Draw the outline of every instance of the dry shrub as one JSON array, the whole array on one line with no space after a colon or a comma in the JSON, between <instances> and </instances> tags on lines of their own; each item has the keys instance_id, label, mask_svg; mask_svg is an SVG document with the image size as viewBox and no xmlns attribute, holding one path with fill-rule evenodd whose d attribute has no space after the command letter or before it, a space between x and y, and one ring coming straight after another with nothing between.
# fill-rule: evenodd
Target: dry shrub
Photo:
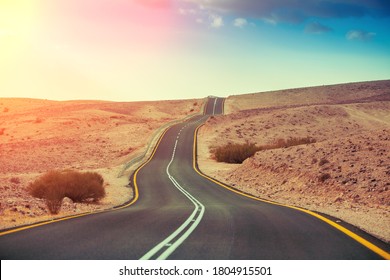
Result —
<instances>
[{"instance_id":1,"label":"dry shrub","mask_svg":"<svg viewBox=\"0 0 390 280\"><path fill-rule=\"evenodd\" d=\"M325 165L325 164L329 163L329 160L325 159L327 158L323 158L319 161L318 165L321 166Z\"/></svg>"},{"instance_id":2,"label":"dry shrub","mask_svg":"<svg viewBox=\"0 0 390 280\"><path fill-rule=\"evenodd\" d=\"M323 183L324 182L332 177L331 176L329 173L323 173L325 174L320 174L318 177L318 181Z\"/></svg>"},{"instance_id":3,"label":"dry shrub","mask_svg":"<svg viewBox=\"0 0 390 280\"><path fill-rule=\"evenodd\" d=\"M53 214L58 214L61 208L62 202L62 200L56 199L47 199L46 202L46 204L48 208L50 213Z\"/></svg>"},{"instance_id":4,"label":"dry shrub","mask_svg":"<svg viewBox=\"0 0 390 280\"><path fill-rule=\"evenodd\" d=\"M258 151L290 147L299 145L315 143L317 141L313 138L309 137L302 138L296 137L286 139L279 139L270 144L266 145L258 146L252 143L238 144L228 144L224 146L219 147L214 150L214 155L215 159L219 162L234 163L242 163L246 159L254 155Z\"/></svg>"},{"instance_id":5,"label":"dry shrub","mask_svg":"<svg viewBox=\"0 0 390 280\"><path fill-rule=\"evenodd\" d=\"M50 171L40 177L29 185L29 191L31 195L38 198L45 199L50 212L53 214L57 214L59 212L63 198L66 197L70 198L73 202L96 202L105 196L105 190L103 186L104 180L100 174L93 172L89 172L81 173L76 171L67 170L63 171Z\"/></svg>"},{"instance_id":6,"label":"dry shrub","mask_svg":"<svg viewBox=\"0 0 390 280\"><path fill-rule=\"evenodd\" d=\"M65 196L71 199L75 202L82 202L91 201L96 202L105 196L105 191L103 185L104 181L101 175L97 173L89 172L84 173L80 173L72 171L70 178L70 182L67 189L66 188Z\"/></svg>"},{"instance_id":7,"label":"dry shrub","mask_svg":"<svg viewBox=\"0 0 390 280\"><path fill-rule=\"evenodd\" d=\"M255 144L251 143L247 143L243 144L230 144L220 147L216 148L215 153L214 152L215 157L218 162L235 163L241 163L246 159L254 155L258 150L258 149Z\"/></svg>"}]
</instances>

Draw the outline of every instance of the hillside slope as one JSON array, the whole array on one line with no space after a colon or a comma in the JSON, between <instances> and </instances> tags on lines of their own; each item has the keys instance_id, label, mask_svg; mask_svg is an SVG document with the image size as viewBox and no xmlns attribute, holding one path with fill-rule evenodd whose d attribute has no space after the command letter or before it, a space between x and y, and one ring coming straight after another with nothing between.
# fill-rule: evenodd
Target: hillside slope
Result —
<instances>
[{"instance_id":1,"label":"hillside slope","mask_svg":"<svg viewBox=\"0 0 390 280\"><path fill-rule=\"evenodd\" d=\"M229 97L226 101L226 116L211 117L199 132L199 161L202 171L228 184L260 197L329 214L351 223L389 242L390 236L390 81L379 81L278 91ZM213 150L228 143L241 143L250 142L260 145L270 144L279 139L287 139L293 137L313 137L317 143L292 147L261 151L241 164L229 164L216 162L213 157Z\"/></svg>"}]
</instances>

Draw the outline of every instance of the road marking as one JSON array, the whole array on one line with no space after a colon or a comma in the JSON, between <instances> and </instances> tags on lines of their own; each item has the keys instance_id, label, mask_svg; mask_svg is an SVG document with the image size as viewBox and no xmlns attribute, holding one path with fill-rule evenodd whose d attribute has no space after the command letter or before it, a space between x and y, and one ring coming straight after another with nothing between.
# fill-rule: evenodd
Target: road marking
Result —
<instances>
[{"instance_id":1,"label":"road marking","mask_svg":"<svg viewBox=\"0 0 390 280\"><path fill-rule=\"evenodd\" d=\"M215 98L213 109L213 115L215 115L215 111L216 105L218 98Z\"/></svg>"},{"instance_id":2,"label":"road marking","mask_svg":"<svg viewBox=\"0 0 390 280\"><path fill-rule=\"evenodd\" d=\"M140 260L146 260L150 259L154 257L158 260L165 260L186 240L199 224L205 212L205 206L201 203L180 185L172 175L170 174L169 169L174 159L178 142L176 139L171 159L166 168L166 172L168 177L176 188L180 191L194 204L195 208L191 214L183 224L170 235L140 258ZM169 247L166 249L163 247ZM171 241L176 240L173 242ZM158 255L156 258L157 253Z\"/></svg>"},{"instance_id":3,"label":"road marking","mask_svg":"<svg viewBox=\"0 0 390 280\"><path fill-rule=\"evenodd\" d=\"M197 167L197 135L199 128L204 124L201 124L196 128L194 133L193 154L193 169L201 176L228 190L245 197L266 203L289 208L297 210L308 214L314 217L319 219L342 232L383 258L390 261L390 254L362 237L356 234L342 226L328 219L321 215L316 213L309 210L298 207L283 204L276 202L265 200L254 196L249 194L244 193L220 182L207 175L203 174Z\"/></svg>"},{"instance_id":4,"label":"road marking","mask_svg":"<svg viewBox=\"0 0 390 280\"><path fill-rule=\"evenodd\" d=\"M93 214L88 212L89 213L84 213L66 217L60 218L53 220L46 221L37 223L32 225L24 226L6 231L0 233L0 237L1 236L17 232L24 230L41 226L48 224L49 224L75 218ZM103 212L105 210L101 210L101 211L95 213Z\"/></svg>"}]
</instances>

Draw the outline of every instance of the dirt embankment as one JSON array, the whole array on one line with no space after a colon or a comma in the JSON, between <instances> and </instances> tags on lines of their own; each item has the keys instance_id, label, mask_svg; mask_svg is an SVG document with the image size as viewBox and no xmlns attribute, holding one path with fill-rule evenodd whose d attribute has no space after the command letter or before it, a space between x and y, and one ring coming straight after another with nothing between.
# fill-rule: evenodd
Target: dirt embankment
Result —
<instances>
[{"instance_id":1,"label":"dirt embankment","mask_svg":"<svg viewBox=\"0 0 390 280\"><path fill-rule=\"evenodd\" d=\"M200 168L206 173L228 184L257 196L279 202L329 214L353 224L388 242L390 242L390 81L360 83L299 89L229 97L226 101L226 110L229 114L225 116L211 117L199 133L199 158ZM252 142L258 145L268 144L280 138L286 139L291 137L314 137L317 142L312 144L262 151L238 165L214 162L212 152L213 148L229 143L239 143Z\"/></svg>"},{"instance_id":2,"label":"dirt embankment","mask_svg":"<svg viewBox=\"0 0 390 280\"><path fill-rule=\"evenodd\" d=\"M26 189L29 183L40 175L51 169L73 169L81 171L97 171L104 177L107 196L97 204L86 204L74 203L68 200L64 201L59 216L108 208L124 203L132 197L131 189L126 187L128 180L126 176L116 178L123 164L145 149L151 137L157 129L166 123L200 111L205 100L164 101L156 102L114 102L92 101L73 101L61 102L44 100L0 98L0 229L52 218L43 200L33 198L27 193Z\"/></svg>"}]
</instances>

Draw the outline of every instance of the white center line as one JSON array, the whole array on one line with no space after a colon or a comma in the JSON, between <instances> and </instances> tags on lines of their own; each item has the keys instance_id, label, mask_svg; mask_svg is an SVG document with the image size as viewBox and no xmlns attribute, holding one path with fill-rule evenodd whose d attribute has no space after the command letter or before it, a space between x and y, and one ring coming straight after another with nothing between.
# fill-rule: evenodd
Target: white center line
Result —
<instances>
[{"instance_id":1,"label":"white center line","mask_svg":"<svg viewBox=\"0 0 390 280\"><path fill-rule=\"evenodd\" d=\"M213 109L213 115L215 115L215 107L216 109L217 98L215 98Z\"/></svg>"},{"instance_id":2,"label":"white center line","mask_svg":"<svg viewBox=\"0 0 390 280\"><path fill-rule=\"evenodd\" d=\"M194 204L195 208L194 210L184 223L170 235L144 255L140 260L146 260L150 259L160 252L160 255L155 259L163 260L169 257L189 236L193 232L200 222L203 216L205 211L205 207L194 197L190 193L180 186L180 185L173 176L169 173L169 168L172 163L174 159L178 140L176 140L173 151L172 157L168 165L167 164L166 172L169 178L175 187L180 191ZM174 243L171 241L175 239Z\"/></svg>"}]
</instances>

